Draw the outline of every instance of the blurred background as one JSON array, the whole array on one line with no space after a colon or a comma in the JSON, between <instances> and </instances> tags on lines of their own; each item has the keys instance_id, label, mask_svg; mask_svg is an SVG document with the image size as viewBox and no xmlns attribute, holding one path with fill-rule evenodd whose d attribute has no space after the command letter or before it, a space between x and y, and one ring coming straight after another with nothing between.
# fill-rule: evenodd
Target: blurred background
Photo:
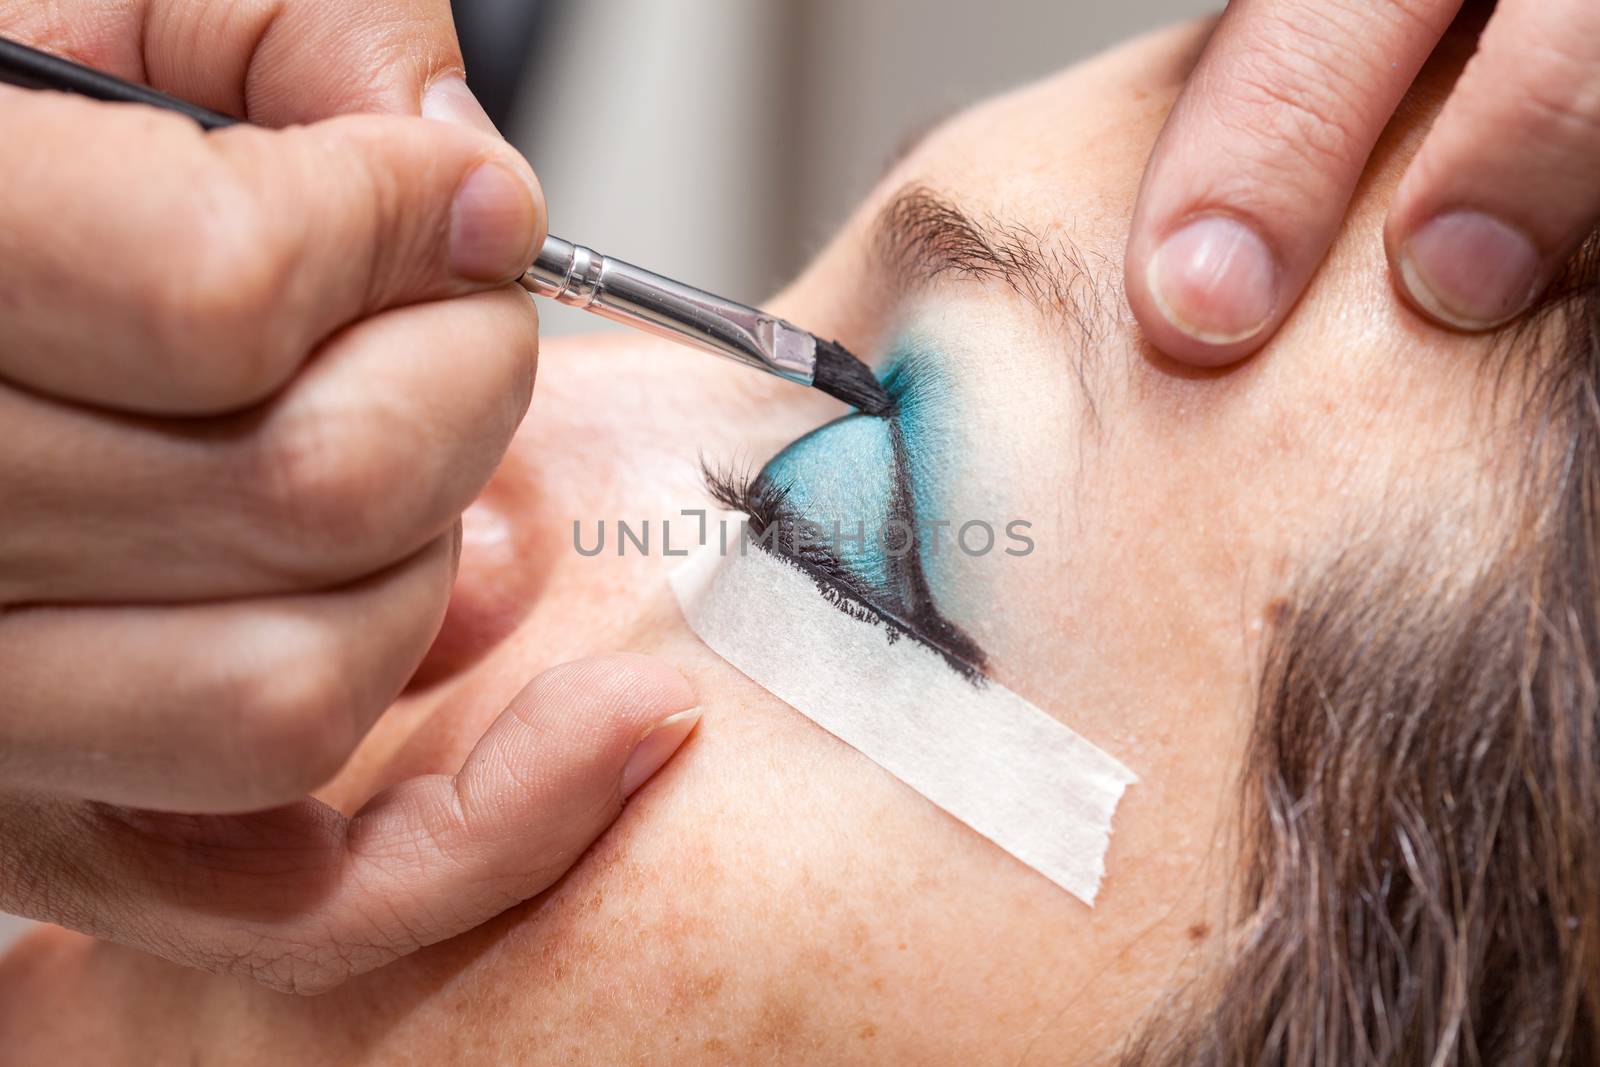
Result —
<instances>
[{"instance_id":1,"label":"blurred background","mask_svg":"<svg viewBox=\"0 0 1600 1067\"><path fill-rule=\"evenodd\" d=\"M787 282L841 223L901 146L963 105L1038 78L1141 31L1220 8L1218 0L612 0L455 0L471 83L507 135L532 161L547 191L552 232L715 292L755 304ZM541 307L547 335L597 329L595 317L558 307Z\"/></svg>"},{"instance_id":2,"label":"blurred background","mask_svg":"<svg viewBox=\"0 0 1600 1067\"><path fill-rule=\"evenodd\" d=\"M960 106L1037 78L1138 32L1221 7L1218 0L759 0L454 0L471 84L507 136L529 157L545 185L553 232L727 296L755 304L775 291L819 248L903 145ZM544 332L551 335L603 328L595 317L547 303L541 306ZM0 949L24 924L0 914Z\"/></svg>"}]
</instances>

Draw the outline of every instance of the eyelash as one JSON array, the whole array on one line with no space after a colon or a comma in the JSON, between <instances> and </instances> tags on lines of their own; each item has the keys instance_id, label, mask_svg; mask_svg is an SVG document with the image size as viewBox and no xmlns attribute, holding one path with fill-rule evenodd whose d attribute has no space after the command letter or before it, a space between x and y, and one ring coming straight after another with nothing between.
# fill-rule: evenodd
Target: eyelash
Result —
<instances>
[{"instance_id":1,"label":"eyelash","mask_svg":"<svg viewBox=\"0 0 1600 1067\"><path fill-rule=\"evenodd\" d=\"M923 582L920 596L923 618L920 624L904 619L874 602L873 590L822 544L785 534L806 520L787 504L788 489L774 485L747 469L713 468L702 459L703 478L714 500L724 507L747 515L754 535L760 537L776 525L775 535L761 545L772 544L773 553L810 575L824 599L851 617L882 625L891 643L903 635L939 654L951 668L975 685L982 685L987 658L979 646L935 608ZM906 558L917 560L914 546Z\"/></svg>"}]
</instances>

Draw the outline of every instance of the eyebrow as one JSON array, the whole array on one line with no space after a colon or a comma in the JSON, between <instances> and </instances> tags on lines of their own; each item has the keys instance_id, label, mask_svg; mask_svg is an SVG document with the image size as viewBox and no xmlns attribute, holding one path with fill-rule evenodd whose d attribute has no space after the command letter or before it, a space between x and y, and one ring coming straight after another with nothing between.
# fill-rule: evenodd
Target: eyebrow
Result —
<instances>
[{"instance_id":1,"label":"eyebrow","mask_svg":"<svg viewBox=\"0 0 1600 1067\"><path fill-rule=\"evenodd\" d=\"M877 259L898 282L907 287L949 276L1003 284L1035 305L1046 316L1066 315L1068 325L1087 335L1099 335L1107 318L1105 281L1113 266L1105 256L1089 253L1061 233L1046 236L1026 226L989 215L977 216L927 186L915 184L901 188L874 221L872 245Z\"/></svg>"},{"instance_id":2,"label":"eyebrow","mask_svg":"<svg viewBox=\"0 0 1600 1067\"><path fill-rule=\"evenodd\" d=\"M1103 254L1089 252L1062 233L1043 234L1027 226L990 215L978 215L925 185L912 183L899 189L872 224L871 248L878 263L899 288L908 289L948 277L1002 284L1034 305L1046 321L1066 329L1077 355L1071 362L1094 416L1095 407L1086 370L1099 341L1117 325L1121 266Z\"/></svg>"}]
</instances>

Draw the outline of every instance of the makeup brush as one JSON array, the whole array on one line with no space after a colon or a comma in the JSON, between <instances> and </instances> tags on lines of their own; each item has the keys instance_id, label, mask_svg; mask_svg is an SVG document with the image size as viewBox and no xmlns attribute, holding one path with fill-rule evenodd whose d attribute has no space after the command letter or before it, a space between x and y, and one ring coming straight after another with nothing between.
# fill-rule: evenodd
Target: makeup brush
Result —
<instances>
[{"instance_id":1,"label":"makeup brush","mask_svg":"<svg viewBox=\"0 0 1600 1067\"><path fill-rule=\"evenodd\" d=\"M782 319L611 258L551 235L520 282L528 291L632 327L726 357L793 382L817 389L866 413L880 416L893 405L869 369L838 343L821 339ZM105 101L144 104L186 115L208 131L238 124L242 121L0 37L0 81L27 88L69 92Z\"/></svg>"}]
</instances>

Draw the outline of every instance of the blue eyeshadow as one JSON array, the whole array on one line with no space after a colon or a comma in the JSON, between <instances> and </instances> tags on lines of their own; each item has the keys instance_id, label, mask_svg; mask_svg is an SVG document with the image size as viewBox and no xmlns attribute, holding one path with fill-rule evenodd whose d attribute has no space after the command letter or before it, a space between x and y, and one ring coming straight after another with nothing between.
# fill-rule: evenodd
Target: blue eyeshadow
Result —
<instances>
[{"instance_id":1,"label":"blue eyeshadow","mask_svg":"<svg viewBox=\"0 0 1600 1067\"><path fill-rule=\"evenodd\" d=\"M963 446L958 436L951 384L944 368L949 364L924 345L901 342L882 373L881 382L897 405L893 417L902 439L913 512L923 524L952 518L951 489L957 473L955 468ZM952 553L949 530L941 536L927 527L918 542L919 559L930 586L937 592L954 578L949 571Z\"/></svg>"},{"instance_id":2,"label":"blue eyeshadow","mask_svg":"<svg viewBox=\"0 0 1600 1067\"><path fill-rule=\"evenodd\" d=\"M902 527L885 528L896 515L894 497L899 479L897 451L905 466L903 479L911 497L909 521L943 517L950 473L949 384L935 357L924 348L904 341L898 345L878 378L895 404L887 417L850 414L793 442L766 465L759 477L771 488L783 492L791 511L818 526L842 564L862 580L882 589L896 582L889 554L909 551L907 536ZM943 561L926 535L916 539L916 551L924 570L937 575ZM865 541L851 538L864 529Z\"/></svg>"},{"instance_id":3,"label":"blue eyeshadow","mask_svg":"<svg viewBox=\"0 0 1600 1067\"><path fill-rule=\"evenodd\" d=\"M986 658L976 644L938 611L933 589L948 579L949 553L939 554L926 524L946 517L949 486L961 447L951 403L951 389L940 360L925 348L905 341L897 346L879 378L895 405L885 416L850 414L799 439L773 458L747 488L743 499L757 526L787 528L769 548L810 572L831 601L849 611L842 601L864 605L891 626L891 637L905 633L940 652L952 667L976 682Z\"/></svg>"},{"instance_id":4,"label":"blue eyeshadow","mask_svg":"<svg viewBox=\"0 0 1600 1067\"><path fill-rule=\"evenodd\" d=\"M840 562L867 584L881 588L890 584L889 562L879 532L892 515L895 480L895 462L892 426L882 418L853 414L821 428L792 443L762 470L759 480L783 495L786 506L799 516L822 527L822 536L827 538ZM860 531L860 540L850 540Z\"/></svg>"}]
</instances>

